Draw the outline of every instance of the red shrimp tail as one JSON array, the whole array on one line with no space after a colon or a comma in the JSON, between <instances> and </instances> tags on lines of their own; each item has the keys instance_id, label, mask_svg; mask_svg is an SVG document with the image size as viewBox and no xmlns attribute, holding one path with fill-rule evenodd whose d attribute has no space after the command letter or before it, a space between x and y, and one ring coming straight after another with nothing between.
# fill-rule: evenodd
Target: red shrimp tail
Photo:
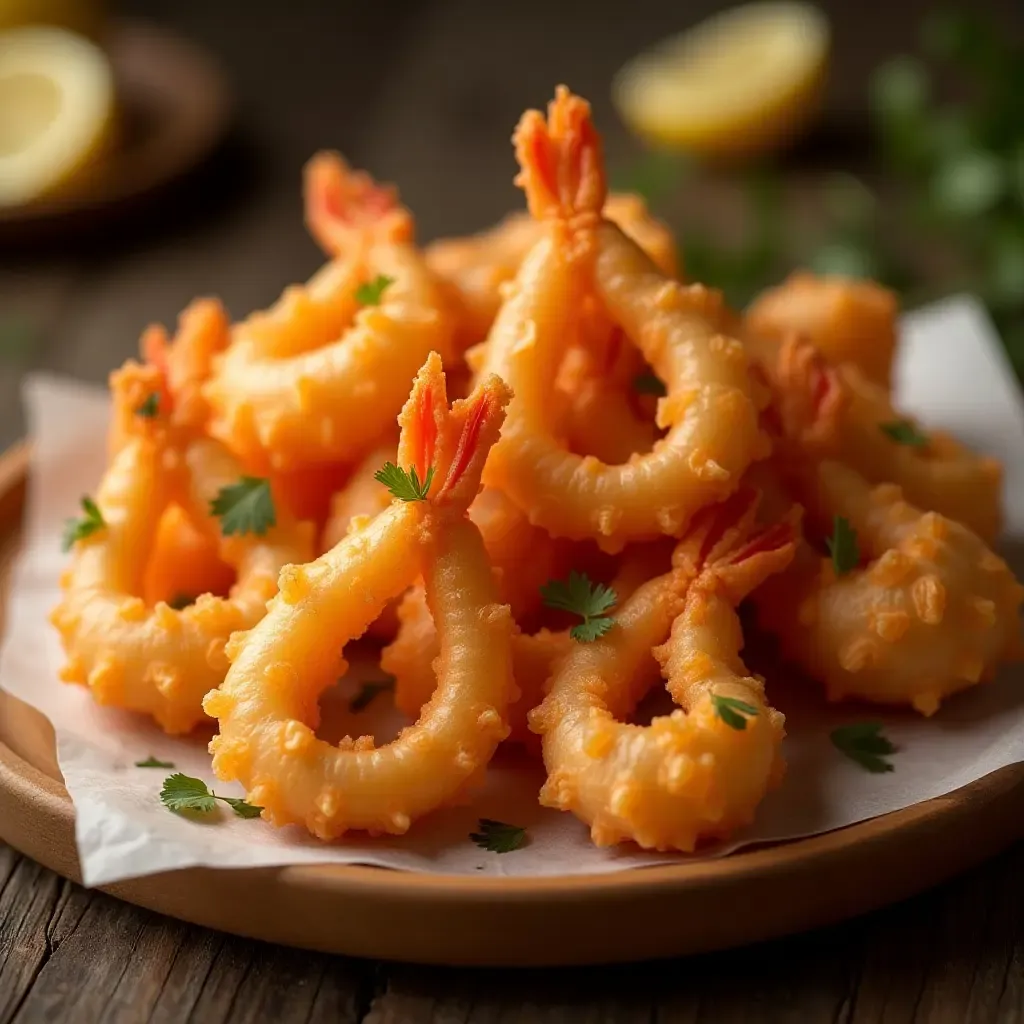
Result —
<instances>
[{"instance_id":1,"label":"red shrimp tail","mask_svg":"<svg viewBox=\"0 0 1024 1024\"><path fill-rule=\"evenodd\" d=\"M709 566L706 571L726 590L733 604L737 605L772 575L784 571L793 560L801 533L802 510L794 505L782 520L759 528L734 549Z\"/></svg>"},{"instance_id":2,"label":"red shrimp tail","mask_svg":"<svg viewBox=\"0 0 1024 1024\"><path fill-rule=\"evenodd\" d=\"M592 121L589 104L560 84L553 101L549 104L547 119L536 109L523 114L513 136L516 156L521 168L515 183L524 189L531 214L537 219L559 219L579 225L598 222L606 199L607 185L601 143Z\"/></svg>"},{"instance_id":3,"label":"red shrimp tail","mask_svg":"<svg viewBox=\"0 0 1024 1024\"><path fill-rule=\"evenodd\" d=\"M413 219L408 210L401 205L396 187L377 183L367 172L352 170L338 152L323 151L317 154L307 163L304 172L304 200L306 225L312 236L330 257L355 255L368 244L381 241L409 241L413 236Z\"/></svg>"},{"instance_id":4,"label":"red shrimp tail","mask_svg":"<svg viewBox=\"0 0 1024 1024\"><path fill-rule=\"evenodd\" d=\"M730 497L719 503L706 507L696 514L686 532L677 545L673 555L673 562L677 567L686 568L696 574L734 548L749 534L753 526L760 501L760 492L744 484Z\"/></svg>"},{"instance_id":5,"label":"red shrimp tail","mask_svg":"<svg viewBox=\"0 0 1024 1024\"><path fill-rule=\"evenodd\" d=\"M790 333L783 340L778 349L775 378L775 397L781 429L786 439L825 453L829 450L836 433L838 419L847 405L849 397L838 371L807 341L796 333Z\"/></svg>"},{"instance_id":6,"label":"red shrimp tail","mask_svg":"<svg viewBox=\"0 0 1024 1024\"><path fill-rule=\"evenodd\" d=\"M409 397L398 418L401 431L398 447L398 465L405 470L414 469L420 482L426 480L428 472L433 469L436 478L438 465L443 456L443 436L448 416L446 385L441 358L436 352L432 352L417 374Z\"/></svg>"},{"instance_id":7,"label":"red shrimp tail","mask_svg":"<svg viewBox=\"0 0 1024 1024\"><path fill-rule=\"evenodd\" d=\"M448 459L443 483L436 496L438 502L467 508L479 491L482 472L491 448L498 439L505 416L505 409L512 396L511 390L498 376L490 375L476 387L469 397L454 402L447 426L447 449L451 453Z\"/></svg>"}]
</instances>

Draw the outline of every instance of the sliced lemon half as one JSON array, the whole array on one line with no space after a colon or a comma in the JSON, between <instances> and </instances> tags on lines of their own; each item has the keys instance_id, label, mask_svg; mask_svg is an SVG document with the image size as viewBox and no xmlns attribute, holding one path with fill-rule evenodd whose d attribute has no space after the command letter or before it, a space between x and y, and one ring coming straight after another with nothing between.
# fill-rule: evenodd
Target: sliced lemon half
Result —
<instances>
[{"instance_id":1,"label":"sliced lemon half","mask_svg":"<svg viewBox=\"0 0 1024 1024\"><path fill-rule=\"evenodd\" d=\"M114 83L110 66L102 50L87 40L63 29L36 26L16 29L0 34L0 205L20 205L67 189L87 172L105 150L113 131Z\"/></svg>"},{"instance_id":2,"label":"sliced lemon half","mask_svg":"<svg viewBox=\"0 0 1024 1024\"><path fill-rule=\"evenodd\" d=\"M828 23L822 12L808 4L796 2L760 2L726 10L629 61L613 81L613 99L627 125L655 143L685 149L704 157L740 157L767 151L789 140L816 111L827 68L830 36Z\"/></svg>"}]
</instances>

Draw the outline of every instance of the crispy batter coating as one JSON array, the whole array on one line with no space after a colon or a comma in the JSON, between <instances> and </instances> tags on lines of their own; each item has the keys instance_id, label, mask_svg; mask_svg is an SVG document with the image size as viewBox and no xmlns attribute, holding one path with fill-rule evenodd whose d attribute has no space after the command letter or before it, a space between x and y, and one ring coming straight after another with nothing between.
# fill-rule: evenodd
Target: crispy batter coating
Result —
<instances>
[{"instance_id":1,"label":"crispy batter coating","mask_svg":"<svg viewBox=\"0 0 1024 1024\"><path fill-rule=\"evenodd\" d=\"M210 745L217 776L242 782L252 803L275 825L303 824L319 838L332 839L350 829L403 834L418 817L452 801L477 778L508 731L505 709L513 696L510 641L513 626L508 606L498 603L493 574L479 532L465 514L478 489L483 462L499 431L509 392L495 377L448 409L440 358L433 353L418 375L403 413L398 463L415 469L422 482L431 467L436 472L425 500L393 502L388 509L353 529L332 549L308 565L291 566L282 573L279 593L261 624L231 645L232 666L222 686L203 702L208 714L218 719L220 732ZM347 738L336 746L317 738L318 697L344 670L341 652L346 642L362 634L385 605L421 576L440 639L439 686L414 725L378 749L371 737Z\"/></svg>"}]
</instances>

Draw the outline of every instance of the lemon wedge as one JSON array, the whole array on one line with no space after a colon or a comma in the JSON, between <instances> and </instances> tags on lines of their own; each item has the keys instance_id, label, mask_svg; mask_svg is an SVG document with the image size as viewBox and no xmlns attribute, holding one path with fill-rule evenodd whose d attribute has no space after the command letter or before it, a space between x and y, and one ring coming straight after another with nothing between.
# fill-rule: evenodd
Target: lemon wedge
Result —
<instances>
[{"instance_id":1,"label":"lemon wedge","mask_svg":"<svg viewBox=\"0 0 1024 1024\"><path fill-rule=\"evenodd\" d=\"M631 60L613 81L613 99L623 119L637 133L661 145L684 149L704 158L738 158L772 150L791 138L817 110L828 61L830 27L821 11L806 3L780 1L749 4L722 12Z\"/></svg>"},{"instance_id":2,"label":"lemon wedge","mask_svg":"<svg viewBox=\"0 0 1024 1024\"><path fill-rule=\"evenodd\" d=\"M0 206L20 205L65 190L88 173L106 147L113 131L114 85L112 72L104 53L88 40L59 28L36 26L16 29L0 34Z\"/></svg>"}]
</instances>

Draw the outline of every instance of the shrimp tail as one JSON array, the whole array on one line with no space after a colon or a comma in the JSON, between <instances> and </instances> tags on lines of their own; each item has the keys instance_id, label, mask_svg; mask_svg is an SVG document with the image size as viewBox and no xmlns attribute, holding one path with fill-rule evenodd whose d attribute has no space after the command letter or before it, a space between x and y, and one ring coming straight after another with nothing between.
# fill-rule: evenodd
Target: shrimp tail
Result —
<instances>
[{"instance_id":1,"label":"shrimp tail","mask_svg":"<svg viewBox=\"0 0 1024 1024\"><path fill-rule=\"evenodd\" d=\"M521 168L515 182L524 190L530 211L536 220L557 219L567 222L575 228L597 225L608 193L600 140L592 122L589 104L560 84L557 89L555 99L549 104L547 120L540 111L532 110L524 113L513 135L516 156Z\"/></svg>"},{"instance_id":2,"label":"shrimp tail","mask_svg":"<svg viewBox=\"0 0 1024 1024\"><path fill-rule=\"evenodd\" d=\"M327 254L334 257L355 255L368 245L378 242L404 242L413 239L414 221L409 211L401 204L396 187L377 183L367 172L352 170L342 156L336 152L324 151L315 155L304 168L304 200L306 225L312 236Z\"/></svg>"},{"instance_id":3,"label":"shrimp tail","mask_svg":"<svg viewBox=\"0 0 1024 1024\"><path fill-rule=\"evenodd\" d=\"M695 577L697 585L707 587L713 584L724 589L732 604L736 605L768 577L785 569L795 554L802 512L798 506L792 507L779 521L763 526L757 526L757 514L762 494L752 487L744 486L728 499L699 513L690 529L677 546L673 556L674 565Z\"/></svg>"},{"instance_id":4,"label":"shrimp tail","mask_svg":"<svg viewBox=\"0 0 1024 1024\"><path fill-rule=\"evenodd\" d=\"M452 506L464 512L480 490L480 479L490 447L497 441L512 391L495 375L487 376L466 399L456 400L449 410L441 358L432 352L415 378L411 394L399 418L401 433L398 450L399 464L415 470L419 480L425 481L429 472L432 480L427 495L436 505Z\"/></svg>"}]
</instances>

